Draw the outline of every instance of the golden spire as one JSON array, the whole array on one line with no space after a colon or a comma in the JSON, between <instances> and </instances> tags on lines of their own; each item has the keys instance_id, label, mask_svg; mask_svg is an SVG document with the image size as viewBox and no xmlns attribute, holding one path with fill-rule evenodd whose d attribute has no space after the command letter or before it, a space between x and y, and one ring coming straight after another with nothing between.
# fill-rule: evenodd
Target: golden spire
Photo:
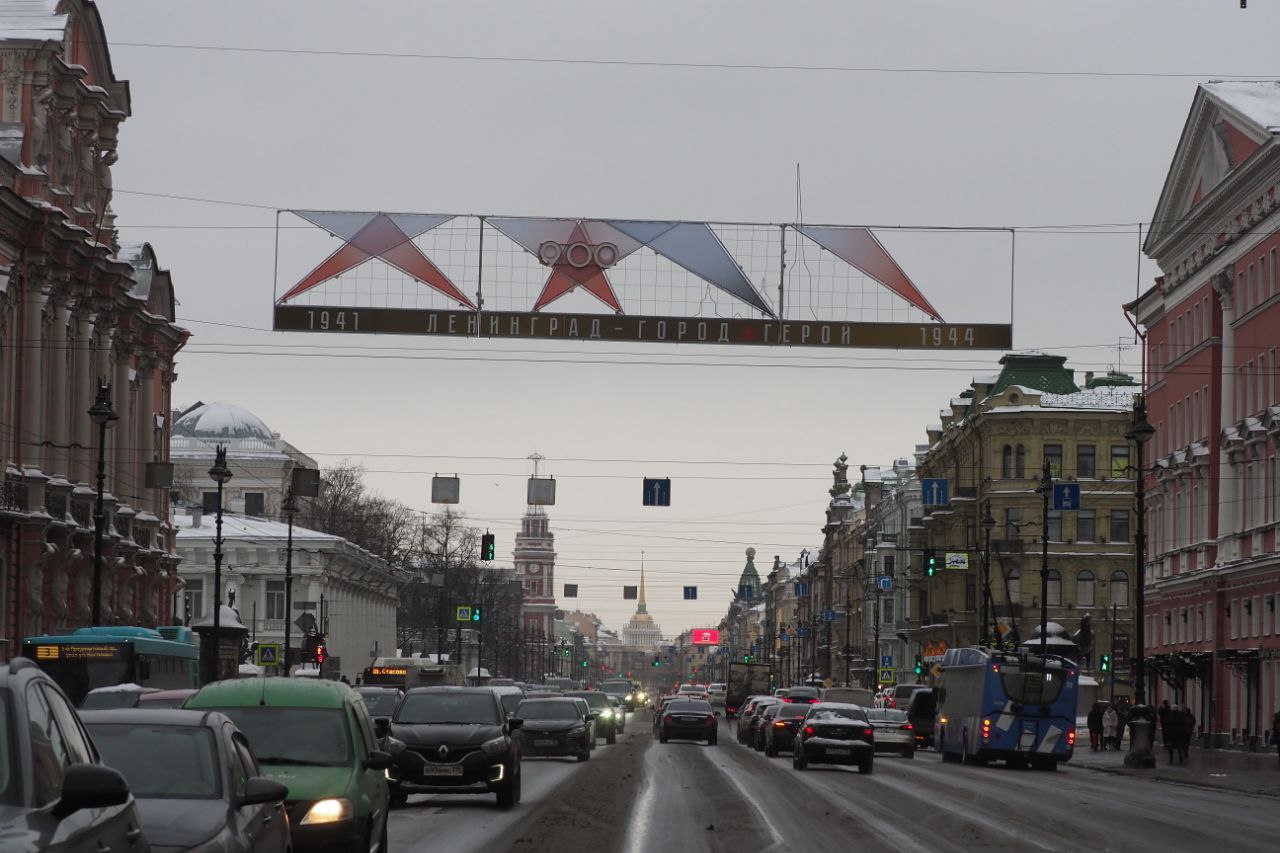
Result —
<instances>
[{"instance_id":1,"label":"golden spire","mask_svg":"<svg viewBox=\"0 0 1280 853\"><path fill-rule=\"evenodd\" d=\"M639 588L637 613L647 613L645 594L644 563L644 553L642 550L641 569L641 575Z\"/></svg>"}]
</instances>

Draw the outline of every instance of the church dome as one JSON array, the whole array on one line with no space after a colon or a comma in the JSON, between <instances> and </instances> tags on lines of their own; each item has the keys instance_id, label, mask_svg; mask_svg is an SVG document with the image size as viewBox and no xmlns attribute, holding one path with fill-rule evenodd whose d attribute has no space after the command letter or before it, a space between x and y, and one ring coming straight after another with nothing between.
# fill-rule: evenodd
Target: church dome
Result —
<instances>
[{"instance_id":1,"label":"church dome","mask_svg":"<svg viewBox=\"0 0 1280 853\"><path fill-rule=\"evenodd\" d=\"M172 435L183 437L217 439L254 438L269 441L275 437L266 424L255 415L242 407L222 402L196 405L173 424Z\"/></svg>"}]
</instances>

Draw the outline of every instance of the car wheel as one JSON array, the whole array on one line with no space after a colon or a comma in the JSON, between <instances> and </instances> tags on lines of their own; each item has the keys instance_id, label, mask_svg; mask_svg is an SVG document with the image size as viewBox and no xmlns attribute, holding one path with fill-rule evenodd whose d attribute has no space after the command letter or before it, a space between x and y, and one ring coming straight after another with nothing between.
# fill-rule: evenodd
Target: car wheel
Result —
<instances>
[{"instance_id":1,"label":"car wheel","mask_svg":"<svg viewBox=\"0 0 1280 853\"><path fill-rule=\"evenodd\" d=\"M873 770L873 758L869 758L858 764L858 770L860 774L871 774Z\"/></svg>"},{"instance_id":2,"label":"car wheel","mask_svg":"<svg viewBox=\"0 0 1280 853\"><path fill-rule=\"evenodd\" d=\"M718 741L718 734L713 734L708 738L707 742L709 746L713 746L717 745Z\"/></svg>"},{"instance_id":3,"label":"car wheel","mask_svg":"<svg viewBox=\"0 0 1280 853\"><path fill-rule=\"evenodd\" d=\"M659 742L664 744L668 742L668 735L663 731L659 731Z\"/></svg>"},{"instance_id":4,"label":"car wheel","mask_svg":"<svg viewBox=\"0 0 1280 853\"><path fill-rule=\"evenodd\" d=\"M606 743L611 745L616 743L617 733L612 731L606 736Z\"/></svg>"},{"instance_id":5,"label":"car wheel","mask_svg":"<svg viewBox=\"0 0 1280 853\"><path fill-rule=\"evenodd\" d=\"M766 747L765 752L768 757L777 757L779 753L777 746L773 741L768 741Z\"/></svg>"},{"instance_id":6,"label":"car wheel","mask_svg":"<svg viewBox=\"0 0 1280 853\"><path fill-rule=\"evenodd\" d=\"M584 762L589 760L591 756L591 751L590 747L585 747L577 756L577 762Z\"/></svg>"}]
</instances>

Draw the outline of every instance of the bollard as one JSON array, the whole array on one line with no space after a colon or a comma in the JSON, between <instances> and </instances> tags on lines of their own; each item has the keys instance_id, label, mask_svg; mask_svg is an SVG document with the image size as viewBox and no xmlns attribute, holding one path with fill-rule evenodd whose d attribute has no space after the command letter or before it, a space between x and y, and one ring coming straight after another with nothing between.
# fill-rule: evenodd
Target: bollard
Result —
<instances>
[{"instance_id":1,"label":"bollard","mask_svg":"<svg viewBox=\"0 0 1280 853\"><path fill-rule=\"evenodd\" d=\"M1154 727L1153 722L1141 716L1136 716L1129 724L1131 741L1130 750L1126 755L1124 761L1124 766L1130 768L1153 768L1157 765L1153 749Z\"/></svg>"}]
</instances>

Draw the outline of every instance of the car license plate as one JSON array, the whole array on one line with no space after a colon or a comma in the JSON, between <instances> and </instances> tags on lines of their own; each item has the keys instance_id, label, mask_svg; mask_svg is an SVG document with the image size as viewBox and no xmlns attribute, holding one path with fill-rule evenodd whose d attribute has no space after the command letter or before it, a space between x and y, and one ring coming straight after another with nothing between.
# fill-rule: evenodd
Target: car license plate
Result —
<instances>
[{"instance_id":1,"label":"car license plate","mask_svg":"<svg viewBox=\"0 0 1280 853\"><path fill-rule=\"evenodd\" d=\"M534 746L541 747L553 747L557 745L558 741L554 739L536 739L534 742Z\"/></svg>"},{"instance_id":2,"label":"car license plate","mask_svg":"<svg viewBox=\"0 0 1280 853\"><path fill-rule=\"evenodd\" d=\"M851 749L847 748L830 748L826 750L827 754L843 756L851 754Z\"/></svg>"},{"instance_id":3,"label":"car license plate","mask_svg":"<svg viewBox=\"0 0 1280 853\"><path fill-rule=\"evenodd\" d=\"M702 722L702 718L696 717L682 717L678 718L678 722L689 724L694 724Z\"/></svg>"},{"instance_id":4,"label":"car license plate","mask_svg":"<svg viewBox=\"0 0 1280 853\"><path fill-rule=\"evenodd\" d=\"M423 768L423 776L463 776L463 768L459 765L450 765L438 766L428 765Z\"/></svg>"}]
</instances>

